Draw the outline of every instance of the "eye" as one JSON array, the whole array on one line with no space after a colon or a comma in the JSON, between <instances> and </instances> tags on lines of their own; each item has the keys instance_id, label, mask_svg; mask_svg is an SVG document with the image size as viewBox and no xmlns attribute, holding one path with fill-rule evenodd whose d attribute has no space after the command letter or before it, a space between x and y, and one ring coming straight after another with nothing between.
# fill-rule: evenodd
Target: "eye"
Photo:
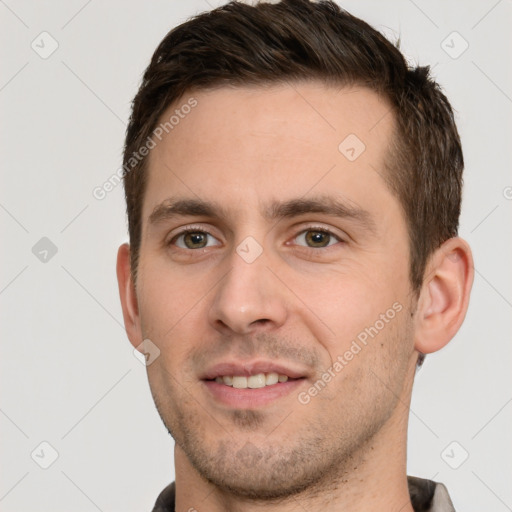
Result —
<instances>
[{"instance_id":1,"label":"eye","mask_svg":"<svg viewBox=\"0 0 512 512\"><path fill-rule=\"evenodd\" d=\"M182 249L201 249L212 246L219 245L221 243L211 243L208 239L209 236L214 241L219 242L210 233L203 231L193 229L189 229L183 231L171 239L168 245L175 245Z\"/></svg>"},{"instance_id":2,"label":"eye","mask_svg":"<svg viewBox=\"0 0 512 512\"><path fill-rule=\"evenodd\" d=\"M328 247L342 241L338 236L325 229L314 228L310 228L301 232L296 236L294 240L299 241L299 244L311 248L321 248Z\"/></svg>"}]
</instances>

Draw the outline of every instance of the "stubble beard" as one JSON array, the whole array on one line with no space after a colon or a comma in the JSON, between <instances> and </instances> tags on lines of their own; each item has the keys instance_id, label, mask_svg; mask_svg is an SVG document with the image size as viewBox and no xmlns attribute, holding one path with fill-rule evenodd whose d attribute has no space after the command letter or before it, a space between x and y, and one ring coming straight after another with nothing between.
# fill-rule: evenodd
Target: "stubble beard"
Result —
<instances>
[{"instance_id":1,"label":"stubble beard","mask_svg":"<svg viewBox=\"0 0 512 512\"><path fill-rule=\"evenodd\" d=\"M324 495L348 481L350 474L363 464L372 445L372 441L392 412L376 421L360 418L354 422L359 428L349 427L344 430L343 421L338 425L338 429L328 428L320 421L314 421L307 425L300 425L297 431L280 439L272 434L279 432L279 426L263 443L254 439L256 433L259 440L263 437L260 433L269 431L268 412L240 410L231 412L231 426L228 431L214 422L211 418L205 423L193 409L194 400L185 401L169 410L155 399L157 409L168 431L200 476L221 490L239 498L260 501L277 501L302 495L310 497ZM220 433L216 440L209 442L205 433L210 424Z\"/></svg>"},{"instance_id":2,"label":"stubble beard","mask_svg":"<svg viewBox=\"0 0 512 512\"><path fill-rule=\"evenodd\" d=\"M186 392L171 382L160 381L161 386L150 386L157 409L168 431L199 475L219 489L239 498L256 501L279 501L288 498L325 496L350 480L350 476L371 457L376 438L400 403L399 389L404 385L410 354L404 339L412 336L411 323L405 319L403 324L393 326L384 341L395 346L385 355L378 349L369 360L362 361L346 377L335 377L345 381L330 393L315 398L316 412L303 414L305 405L298 405L300 414L292 407L288 411L282 410L277 418L267 411L237 410L231 412L220 421L205 412L209 404L200 404L187 389ZM371 367L385 372L379 379ZM390 382L384 383L381 379L386 374Z\"/></svg>"}]
</instances>

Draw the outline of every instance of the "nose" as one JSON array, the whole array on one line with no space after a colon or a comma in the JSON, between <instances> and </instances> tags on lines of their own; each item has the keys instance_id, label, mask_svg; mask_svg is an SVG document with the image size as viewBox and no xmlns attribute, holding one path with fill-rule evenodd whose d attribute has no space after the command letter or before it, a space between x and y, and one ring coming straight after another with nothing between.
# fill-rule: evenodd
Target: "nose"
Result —
<instances>
[{"instance_id":1,"label":"nose","mask_svg":"<svg viewBox=\"0 0 512 512\"><path fill-rule=\"evenodd\" d=\"M277 269L270 270L264 252L256 260L249 263L242 258L237 252L233 251L230 261L230 270L221 280L216 288L212 305L209 311L209 323L224 335L235 334L254 334L263 330L272 330L277 329L285 323L287 317L286 294L286 288L280 280L276 278Z\"/></svg>"}]
</instances>

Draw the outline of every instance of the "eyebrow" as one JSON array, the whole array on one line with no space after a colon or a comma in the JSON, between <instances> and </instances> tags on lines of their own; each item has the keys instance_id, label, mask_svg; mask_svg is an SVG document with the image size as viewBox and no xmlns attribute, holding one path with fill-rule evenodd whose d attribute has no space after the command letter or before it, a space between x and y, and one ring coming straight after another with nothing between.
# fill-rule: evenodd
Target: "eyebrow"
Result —
<instances>
[{"instance_id":1,"label":"eyebrow","mask_svg":"<svg viewBox=\"0 0 512 512\"><path fill-rule=\"evenodd\" d=\"M353 221L362 228L372 233L376 233L376 222L369 212L359 207L330 196L320 196L308 199L301 198L288 200L283 202L273 201L263 210L263 215L266 220L273 221L289 218L311 213L319 213ZM151 225L182 216L203 217L218 219L229 219L229 214L225 207L217 203L196 199L177 199L169 198L156 206L147 221Z\"/></svg>"}]
</instances>

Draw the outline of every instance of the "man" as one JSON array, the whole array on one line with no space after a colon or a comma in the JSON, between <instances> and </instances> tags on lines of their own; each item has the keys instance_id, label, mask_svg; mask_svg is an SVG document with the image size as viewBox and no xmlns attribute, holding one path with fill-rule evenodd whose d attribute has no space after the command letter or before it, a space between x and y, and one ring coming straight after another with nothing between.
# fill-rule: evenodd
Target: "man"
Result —
<instances>
[{"instance_id":1,"label":"man","mask_svg":"<svg viewBox=\"0 0 512 512\"><path fill-rule=\"evenodd\" d=\"M460 142L450 105L425 68L409 68L400 52L373 28L329 2L286 0L276 4L247 5L235 2L192 19L171 31L157 48L134 101L124 154L125 184L130 241L119 248L117 272L125 325L131 343L146 355L149 384L158 412L175 442L175 481L160 494L153 511L423 511L454 511L445 486L406 475L406 443L409 405L415 371L425 354L439 350L451 340L465 318L473 276L472 255L467 243L457 236L463 164Z\"/></svg>"}]
</instances>

